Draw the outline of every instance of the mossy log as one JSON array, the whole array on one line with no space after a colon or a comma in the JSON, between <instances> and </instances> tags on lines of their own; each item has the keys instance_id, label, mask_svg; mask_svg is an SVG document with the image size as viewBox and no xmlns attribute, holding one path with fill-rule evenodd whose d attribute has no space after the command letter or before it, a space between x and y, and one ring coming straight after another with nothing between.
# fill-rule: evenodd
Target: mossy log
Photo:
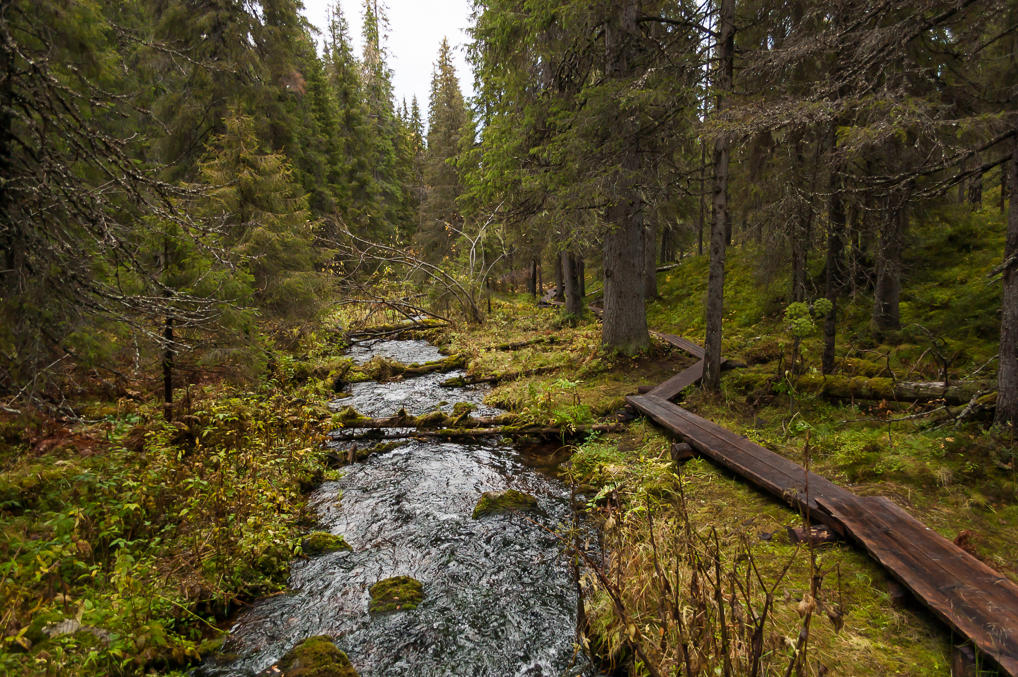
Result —
<instances>
[{"instance_id":1,"label":"mossy log","mask_svg":"<svg viewBox=\"0 0 1018 677\"><path fill-rule=\"evenodd\" d=\"M897 401L921 401L942 400L950 404L967 404L977 394L990 391L994 387L992 383L981 381L960 381L947 384L935 381L895 381L889 378L871 378L856 376L829 375L825 377L818 375L802 375L790 377L793 385L799 389L838 399L880 400ZM761 374L761 379L765 380L770 377Z\"/></svg>"},{"instance_id":2,"label":"mossy log","mask_svg":"<svg viewBox=\"0 0 1018 677\"><path fill-rule=\"evenodd\" d=\"M446 428L408 431L409 426L386 429L380 428L361 429L351 435L333 433L333 439L340 442L367 440L400 439L405 438L453 440L467 440L501 436L514 437L571 438L580 437L596 432L600 433L623 432L626 426L619 424L597 424L595 425L563 426L545 426L519 425L473 428Z\"/></svg>"},{"instance_id":3,"label":"mossy log","mask_svg":"<svg viewBox=\"0 0 1018 677\"><path fill-rule=\"evenodd\" d=\"M499 351L514 351L523 348L537 345L548 344L556 344L561 342L560 338L551 334L550 336L542 336L526 340L503 343L491 347L490 350Z\"/></svg>"},{"instance_id":4,"label":"mossy log","mask_svg":"<svg viewBox=\"0 0 1018 677\"><path fill-rule=\"evenodd\" d=\"M558 371L564 368L564 365L549 365L526 370L496 374L469 374L465 376L459 376L448 379L441 384L444 387L460 387L477 384L495 384L517 380L522 378L541 375Z\"/></svg>"},{"instance_id":5,"label":"mossy log","mask_svg":"<svg viewBox=\"0 0 1018 677\"><path fill-rule=\"evenodd\" d=\"M365 339L366 338L377 338L396 334L407 331L429 329L437 328L447 326L446 322L435 319L423 319L425 320L394 323L378 325L348 331L346 335L349 338Z\"/></svg>"},{"instance_id":6,"label":"mossy log","mask_svg":"<svg viewBox=\"0 0 1018 677\"><path fill-rule=\"evenodd\" d=\"M339 412L345 429L380 428L399 428L414 427L423 429L432 428L462 427L467 428L481 428L518 425L520 421L520 416L511 413L488 417L474 417L463 414L451 414L440 411L429 412L415 417L402 412L390 417L382 418L368 418L359 415L355 416L351 415L349 408Z\"/></svg>"}]
</instances>

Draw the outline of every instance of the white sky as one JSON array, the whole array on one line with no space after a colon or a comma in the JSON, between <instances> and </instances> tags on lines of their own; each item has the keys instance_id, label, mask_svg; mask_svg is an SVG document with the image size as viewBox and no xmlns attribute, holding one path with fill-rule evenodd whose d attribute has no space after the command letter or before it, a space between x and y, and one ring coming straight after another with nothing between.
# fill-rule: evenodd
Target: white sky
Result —
<instances>
[{"instance_id":1,"label":"white sky","mask_svg":"<svg viewBox=\"0 0 1018 677\"><path fill-rule=\"evenodd\" d=\"M412 96L416 94L426 123L431 76L442 38L447 37L453 49L457 73L464 96L473 96L473 78L463 50L469 39L464 30L470 25L471 0L387 0L389 31L386 47L388 52L388 64L393 73L393 85L397 106L405 98L409 107ZM360 57L362 49L363 0L340 0L340 6L350 27L356 54ZM311 23L323 31L326 25L327 7L333 0L303 0L305 7L304 13Z\"/></svg>"}]
</instances>

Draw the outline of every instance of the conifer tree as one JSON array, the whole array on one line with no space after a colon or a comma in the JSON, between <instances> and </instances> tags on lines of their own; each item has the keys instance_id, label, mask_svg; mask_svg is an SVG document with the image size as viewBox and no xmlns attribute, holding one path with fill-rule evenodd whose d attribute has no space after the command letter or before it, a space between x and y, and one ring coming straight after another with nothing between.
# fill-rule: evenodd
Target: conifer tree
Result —
<instances>
[{"instance_id":1,"label":"conifer tree","mask_svg":"<svg viewBox=\"0 0 1018 677\"><path fill-rule=\"evenodd\" d=\"M430 260L437 261L448 255L457 230L461 229L462 221L456 202L462 192L459 172L454 161L460 149L462 135L467 121L466 107L460 89L447 39L442 40L432 76L428 118L429 122L427 146L424 152L423 167L424 198L420 208L420 226L415 236L424 256Z\"/></svg>"},{"instance_id":2,"label":"conifer tree","mask_svg":"<svg viewBox=\"0 0 1018 677\"><path fill-rule=\"evenodd\" d=\"M370 147L368 156L378 194L377 212L371 220L371 236L385 240L395 238L400 228L399 220L404 211L406 196L399 182L398 151L400 131L393 98L392 75L387 63L384 43L388 24L384 2L377 0L364 0L363 38L364 44L362 61L363 95L368 114Z\"/></svg>"},{"instance_id":3,"label":"conifer tree","mask_svg":"<svg viewBox=\"0 0 1018 677\"><path fill-rule=\"evenodd\" d=\"M258 306L275 316L290 320L311 317L319 307L324 281L316 269L324 255L314 244L316 224L311 217L306 196L295 180L292 167L283 154L261 150L253 118L233 111L224 121L225 129L210 146L207 160L201 163L201 178L212 187L202 206L207 218L219 223L227 244L243 268L251 273L253 284L253 296Z\"/></svg>"},{"instance_id":4,"label":"conifer tree","mask_svg":"<svg viewBox=\"0 0 1018 677\"><path fill-rule=\"evenodd\" d=\"M382 210L382 198L373 168L373 133L367 105L364 97L361 66L353 53L348 25L338 2L330 6L326 46L327 76L338 112L338 126L336 142L333 148L335 178L333 182L339 218L350 228L363 235L369 235L376 229Z\"/></svg>"}]
</instances>

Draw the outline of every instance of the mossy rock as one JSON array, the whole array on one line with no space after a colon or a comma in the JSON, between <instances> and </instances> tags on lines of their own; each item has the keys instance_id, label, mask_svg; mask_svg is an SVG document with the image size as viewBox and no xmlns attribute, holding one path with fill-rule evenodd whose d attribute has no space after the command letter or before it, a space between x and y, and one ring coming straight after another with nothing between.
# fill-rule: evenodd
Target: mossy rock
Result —
<instances>
[{"instance_id":1,"label":"mossy rock","mask_svg":"<svg viewBox=\"0 0 1018 677\"><path fill-rule=\"evenodd\" d=\"M343 550L352 550L352 547L346 542L344 537L340 535L336 535L326 532L313 532L303 539L301 543L302 552L307 555L314 555Z\"/></svg>"},{"instance_id":2,"label":"mossy rock","mask_svg":"<svg viewBox=\"0 0 1018 677\"><path fill-rule=\"evenodd\" d=\"M451 377L441 382L441 387L447 387L451 388L456 387L463 387L467 385L466 380L464 376L454 376L456 377Z\"/></svg>"},{"instance_id":3,"label":"mossy rock","mask_svg":"<svg viewBox=\"0 0 1018 677\"><path fill-rule=\"evenodd\" d=\"M484 492L476 504L472 515L473 519L479 519L484 516L518 511L526 511L533 512L539 509L537 500L534 496L512 489L501 492Z\"/></svg>"},{"instance_id":4,"label":"mossy rock","mask_svg":"<svg viewBox=\"0 0 1018 677\"><path fill-rule=\"evenodd\" d=\"M316 636L307 639L290 650L279 663L279 668L283 671L284 677L359 677L357 673L346 654L337 647L328 636Z\"/></svg>"},{"instance_id":5,"label":"mossy rock","mask_svg":"<svg viewBox=\"0 0 1018 677\"><path fill-rule=\"evenodd\" d=\"M407 576L398 576L381 580L370 587L369 592L371 599L369 603L369 611L373 613L383 613L393 611L402 611L415 609L423 599L423 586L419 581Z\"/></svg>"}]
</instances>

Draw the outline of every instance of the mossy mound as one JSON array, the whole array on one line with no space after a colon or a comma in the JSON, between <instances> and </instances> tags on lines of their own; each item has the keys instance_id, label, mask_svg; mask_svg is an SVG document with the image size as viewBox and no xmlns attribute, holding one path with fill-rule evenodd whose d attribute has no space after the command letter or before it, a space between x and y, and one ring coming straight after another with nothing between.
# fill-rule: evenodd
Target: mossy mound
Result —
<instances>
[{"instance_id":1,"label":"mossy mound","mask_svg":"<svg viewBox=\"0 0 1018 677\"><path fill-rule=\"evenodd\" d=\"M331 639L326 636L316 636L307 639L290 650L279 663L285 677L359 677L346 654L335 646Z\"/></svg>"},{"instance_id":2,"label":"mossy mound","mask_svg":"<svg viewBox=\"0 0 1018 677\"><path fill-rule=\"evenodd\" d=\"M369 605L369 611L373 613L380 613L415 609L423 599L423 586L419 581L407 576L398 576L381 580L370 587L369 592L371 598Z\"/></svg>"},{"instance_id":3,"label":"mossy mound","mask_svg":"<svg viewBox=\"0 0 1018 677\"><path fill-rule=\"evenodd\" d=\"M488 515L519 511L538 511L538 503L535 497L516 490L510 489L502 492L484 492L478 501L472 515L474 520Z\"/></svg>"},{"instance_id":4,"label":"mossy mound","mask_svg":"<svg viewBox=\"0 0 1018 677\"><path fill-rule=\"evenodd\" d=\"M352 547L346 542L344 537L340 535L336 535L326 532L313 532L303 539L301 543L302 552L307 555L314 555L342 550L352 550Z\"/></svg>"}]
</instances>

